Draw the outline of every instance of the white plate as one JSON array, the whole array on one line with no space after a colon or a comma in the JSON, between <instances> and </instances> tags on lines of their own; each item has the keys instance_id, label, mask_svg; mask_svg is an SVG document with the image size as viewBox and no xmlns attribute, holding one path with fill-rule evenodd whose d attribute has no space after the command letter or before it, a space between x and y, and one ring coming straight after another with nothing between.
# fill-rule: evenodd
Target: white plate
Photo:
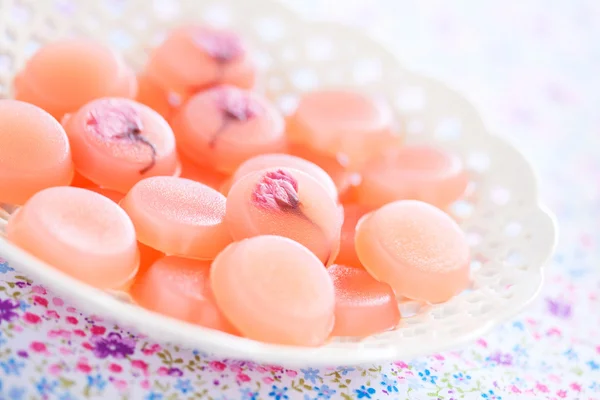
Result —
<instances>
[{"instance_id":1,"label":"white plate","mask_svg":"<svg viewBox=\"0 0 600 400\"><path fill-rule=\"evenodd\" d=\"M345 365L408 358L457 346L479 336L498 323L516 313L535 297L543 281L542 266L552 252L557 237L553 217L539 204L536 178L530 165L514 147L488 132L476 110L464 97L436 81L407 70L387 51L360 32L341 26L303 21L279 4L266 0L240 1L230 0L158 1L154 10L145 0L59 3L71 5L64 12L51 8L52 2L4 0L5 9L20 7L18 15L30 15L31 19L25 23L7 13L0 15L0 40L8 51L0 66L0 95L10 95L10 79L40 43L70 34L88 35L121 48L135 67L143 65L147 48L157 43L165 29L187 20L203 21L235 28L249 40L256 52L258 65L265 71L259 87L284 110L290 111L300 91L330 85L345 85L381 95L392 104L410 143L435 143L460 154L468 165L474 182L472 194L453 208L473 247L473 287L446 303L421 309L414 317L415 304L401 304L405 317L398 329L359 340L338 340L319 348L302 348L271 345L240 338L164 317L123 302L64 275L4 240L0 240L0 254L14 267L69 299L81 309L110 318L117 323L142 332L160 341L167 341L221 356L292 366Z\"/></svg>"}]
</instances>

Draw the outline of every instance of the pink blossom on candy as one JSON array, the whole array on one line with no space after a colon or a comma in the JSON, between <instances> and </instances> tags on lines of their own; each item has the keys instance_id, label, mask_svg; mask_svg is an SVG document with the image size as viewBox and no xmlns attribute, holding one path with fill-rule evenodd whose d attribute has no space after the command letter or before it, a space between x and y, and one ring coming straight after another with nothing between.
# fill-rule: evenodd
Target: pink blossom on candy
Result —
<instances>
[{"instance_id":1,"label":"pink blossom on candy","mask_svg":"<svg viewBox=\"0 0 600 400\"><path fill-rule=\"evenodd\" d=\"M41 286L37 285L33 286L32 287L32 292L37 294L41 294L43 295L47 294L47 293L46 289Z\"/></svg>"},{"instance_id":2,"label":"pink blossom on candy","mask_svg":"<svg viewBox=\"0 0 600 400\"><path fill-rule=\"evenodd\" d=\"M52 303L56 306L60 307L64 305L64 301L61 299L57 297L55 297L52 299Z\"/></svg>"},{"instance_id":3,"label":"pink blossom on candy","mask_svg":"<svg viewBox=\"0 0 600 400\"><path fill-rule=\"evenodd\" d=\"M37 296L33 296L33 300L34 304L40 305L44 307L48 307L48 303L47 299L44 298L36 295Z\"/></svg>"}]
</instances>

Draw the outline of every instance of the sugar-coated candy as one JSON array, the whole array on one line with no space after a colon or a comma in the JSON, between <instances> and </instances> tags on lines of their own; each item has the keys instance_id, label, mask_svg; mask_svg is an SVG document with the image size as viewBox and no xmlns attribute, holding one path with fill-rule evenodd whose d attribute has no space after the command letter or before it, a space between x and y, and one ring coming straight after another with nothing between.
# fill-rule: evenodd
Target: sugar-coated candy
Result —
<instances>
[{"instance_id":1,"label":"sugar-coated candy","mask_svg":"<svg viewBox=\"0 0 600 400\"><path fill-rule=\"evenodd\" d=\"M187 179L175 177L151 177L138 182L127 194L121 202L123 208L131 218L135 226L138 240L142 243L165 254L200 259L212 259L227 245L231 242L231 237L224 224L226 200L222 194L203 184Z\"/></svg>"},{"instance_id":2,"label":"sugar-coated candy","mask_svg":"<svg viewBox=\"0 0 600 400\"><path fill-rule=\"evenodd\" d=\"M247 174L234 183L228 195L225 220L234 240L238 240L259 235L278 235L290 238L302 244L315 253L323 263L331 263L338 253L342 218L336 202L322 184L305 172L289 168L271 168Z\"/></svg>"},{"instance_id":3,"label":"sugar-coated candy","mask_svg":"<svg viewBox=\"0 0 600 400\"><path fill-rule=\"evenodd\" d=\"M102 44L86 39L65 39L42 46L27 62L24 68L16 77L14 83L15 98L41 107L60 120L64 114L75 111L92 100L103 97L120 97L133 98L137 91L137 83L135 75L132 69L128 67L120 55Z\"/></svg>"},{"instance_id":4,"label":"sugar-coated candy","mask_svg":"<svg viewBox=\"0 0 600 400\"><path fill-rule=\"evenodd\" d=\"M284 120L280 113L265 99L257 94L231 86L219 86L197 94L191 98L177 111L171 122L181 152L193 162L212 166L219 171L230 174L243 162L252 157L264 153L279 152L285 149Z\"/></svg>"},{"instance_id":5,"label":"sugar-coated candy","mask_svg":"<svg viewBox=\"0 0 600 400\"><path fill-rule=\"evenodd\" d=\"M156 176L171 176L177 173L179 168L174 135L169 125L157 112L146 106L129 99L119 98L101 98L88 103L73 114L68 114L62 121L71 144L74 164L78 173L102 187L125 193L137 182L147 177Z\"/></svg>"},{"instance_id":6,"label":"sugar-coated candy","mask_svg":"<svg viewBox=\"0 0 600 400\"><path fill-rule=\"evenodd\" d=\"M401 138L392 133L392 120L391 113L384 103L376 100L370 96L359 92L339 89L341 90L320 90L306 93L301 96L297 109L288 121L287 133L290 141L295 144L306 146L312 150L342 159L345 165L353 171L359 169L367 160L376 155L384 148L397 145L401 142Z\"/></svg>"},{"instance_id":7,"label":"sugar-coated candy","mask_svg":"<svg viewBox=\"0 0 600 400\"><path fill-rule=\"evenodd\" d=\"M334 321L334 291L332 282L321 262L313 253L298 243L287 238L267 235L259 236L233 243L217 256L211 267L210 281L217 304L226 317L245 337L270 343L303 346L317 346L323 344L332 330Z\"/></svg>"},{"instance_id":8,"label":"sugar-coated candy","mask_svg":"<svg viewBox=\"0 0 600 400\"><path fill-rule=\"evenodd\" d=\"M64 186L45 189L35 194L10 219L7 228L7 236L9 240L54 267L93 286L104 289L126 289L138 270L139 258L134 227L129 217L115 202L97 193L84 189Z\"/></svg>"},{"instance_id":9,"label":"sugar-coated candy","mask_svg":"<svg viewBox=\"0 0 600 400\"><path fill-rule=\"evenodd\" d=\"M73 165L70 144L62 126L49 114L37 106L16 100L0 99L0 203L22 205L37 192L48 187L69 185L73 177Z\"/></svg>"},{"instance_id":10,"label":"sugar-coated candy","mask_svg":"<svg viewBox=\"0 0 600 400\"><path fill-rule=\"evenodd\" d=\"M144 72L149 78L165 89L173 91L183 95L190 95L214 85L221 84L229 84L248 89L253 86L255 78L255 66L243 40L235 33L231 31L195 25L187 25L171 31L163 43L153 50Z\"/></svg>"},{"instance_id":11,"label":"sugar-coated candy","mask_svg":"<svg viewBox=\"0 0 600 400\"><path fill-rule=\"evenodd\" d=\"M453 219L441 210L427 203L411 200L404 200L391 203L362 217L357 226L355 240L357 254L365 269L378 280L389 284L398 296L404 296L411 299L435 303L446 301L459 292L467 288L469 282L470 260L470 249L463 232Z\"/></svg>"}]
</instances>

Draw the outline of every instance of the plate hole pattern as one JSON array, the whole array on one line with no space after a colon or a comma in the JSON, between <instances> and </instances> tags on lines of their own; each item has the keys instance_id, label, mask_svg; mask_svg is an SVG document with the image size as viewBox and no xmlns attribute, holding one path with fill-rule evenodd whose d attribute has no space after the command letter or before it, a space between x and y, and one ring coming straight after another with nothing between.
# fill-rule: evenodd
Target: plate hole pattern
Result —
<instances>
[{"instance_id":1,"label":"plate hole pattern","mask_svg":"<svg viewBox=\"0 0 600 400\"><path fill-rule=\"evenodd\" d=\"M336 339L319 351L327 359L341 359L351 350L379 352L385 350L390 358L437 346L450 345L488 325L499 315L514 312L536 292L541 280L541 267L555 243L553 223L537 204L535 177L529 165L513 148L488 133L476 111L461 95L434 81L411 73L398 64L395 58L357 31L313 22L310 28L277 3L269 3L268 8L256 6L255 2L240 2L236 0L203 1L144 0L94 2L58 1L49 6L35 0L4 0L8 13L0 13L0 42L4 50L0 54L0 97L11 96L11 81L30 55L46 41L71 35L89 36L118 48L135 68L141 68L146 59L147 50L158 43L169 29L183 20L203 21L219 27L233 27L246 38L255 52L255 60L265 77L261 88L286 115L294 111L300 93L314 88L344 85L384 96L391 106L401 134L412 144L432 143L460 154L473 178L467 197L451 206L449 211L465 229L472 251L472 286L445 304L426 305L401 299L398 303L404 318L397 329L367 338ZM236 354L249 351L244 343L238 345L221 333L190 326L185 331L191 345L197 345L200 336L206 349ZM307 359L303 351L257 343L251 347L254 355L276 353L289 359ZM155 337L164 340L179 340L181 333L162 326L156 328Z\"/></svg>"}]
</instances>

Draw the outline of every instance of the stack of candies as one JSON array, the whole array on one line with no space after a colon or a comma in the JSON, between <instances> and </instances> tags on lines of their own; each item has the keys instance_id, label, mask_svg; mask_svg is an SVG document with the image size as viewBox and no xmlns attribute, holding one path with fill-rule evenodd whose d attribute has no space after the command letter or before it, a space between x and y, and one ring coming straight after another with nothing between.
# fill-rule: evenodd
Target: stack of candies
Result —
<instances>
[{"instance_id":1,"label":"stack of candies","mask_svg":"<svg viewBox=\"0 0 600 400\"><path fill-rule=\"evenodd\" d=\"M86 39L70 39L48 44L33 55L13 81L15 99L0 100L0 202L15 209L6 226L7 239L57 269L99 289L127 292L138 306L191 323L264 342L300 346L320 346L333 336L364 337L396 327L401 319L397 299L406 298L425 303L442 303L469 286L469 248L460 227L444 210L464 194L469 179L458 156L433 147L404 145L388 106L367 94L345 89L324 89L302 94L296 110L287 119L255 89L256 70L247 46L236 33L192 24L173 30L162 44L153 50L143 70L137 74L112 49Z\"/></svg>"}]
</instances>

